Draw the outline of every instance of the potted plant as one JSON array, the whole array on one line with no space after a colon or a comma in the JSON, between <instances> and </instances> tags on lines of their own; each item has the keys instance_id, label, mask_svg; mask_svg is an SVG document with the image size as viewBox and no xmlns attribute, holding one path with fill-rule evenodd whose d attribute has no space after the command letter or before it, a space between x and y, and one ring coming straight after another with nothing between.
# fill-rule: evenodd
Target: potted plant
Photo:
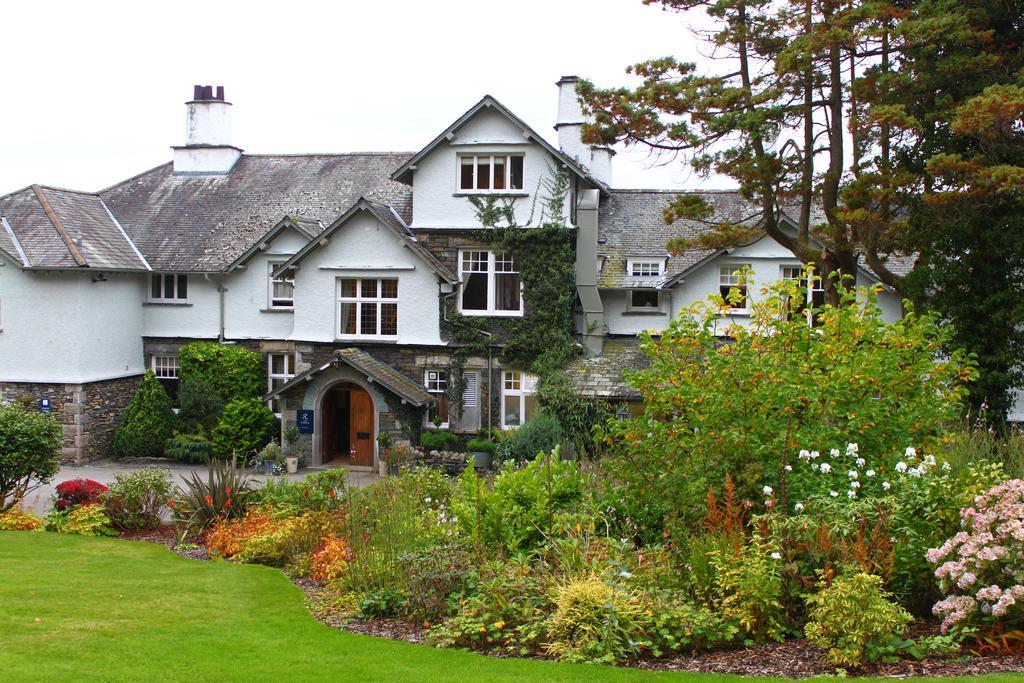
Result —
<instances>
[{"instance_id":1,"label":"potted plant","mask_svg":"<svg viewBox=\"0 0 1024 683\"><path fill-rule=\"evenodd\" d=\"M251 458L251 466L256 470L268 474L275 474L275 465L279 463L284 463L281 453L281 448L277 441L271 441L258 451L253 454Z\"/></svg>"},{"instance_id":2,"label":"potted plant","mask_svg":"<svg viewBox=\"0 0 1024 683\"><path fill-rule=\"evenodd\" d=\"M490 469L496 447L493 441L483 438L471 439L467 444L467 449L469 452L469 459L473 464L475 469Z\"/></svg>"},{"instance_id":3,"label":"potted plant","mask_svg":"<svg viewBox=\"0 0 1024 683\"><path fill-rule=\"evenodd\" d=\"M403 444L389 449L384 461L387 469L387 473L391 475L398 474L400 467L413 459L413 452L411 448Z\"/></svg>"},{"instance_id":4,"label":"potted plant","mask_svg":"<svg viewBox=\"0 0 1024 683\"><path fill-rule=\"evenodd\" d=\"M299 436L299 432L297 427L293 425L288 427L284 430L285 452L284 463L287 473L292 474L296 473L298 468L298 455L296 451L296 446Z\"/></svg>"},{"instance_id":5,"label":"potted plant","mask_svg":"<svg viewBox=\"0 0 1024 683\"><path fill-rule=\"evenodd\" d=\"M387 476L389 468L388 461L389 454L394 442L392 435L388 432L382 430L377 437L378 448L380 457L378 461L379 473L381 477Z\"/></svg>"}]
</instances>

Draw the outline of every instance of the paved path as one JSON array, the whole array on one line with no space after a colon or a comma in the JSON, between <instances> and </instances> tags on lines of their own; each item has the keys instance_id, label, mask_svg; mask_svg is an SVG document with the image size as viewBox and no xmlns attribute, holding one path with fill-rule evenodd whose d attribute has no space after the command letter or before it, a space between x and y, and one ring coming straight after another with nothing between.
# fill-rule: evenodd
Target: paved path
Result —
<instances>
[{"instance_id":1,"label":"paved path","mask_svg":"<svg viewBox=\"0 0 1024 683\"><path fill-rule=\"evenodd\" d=\"M137 462L125 462L114 460L102 460L79 466L63 465L57 475L50 483L39 488L29 494L24 501L25 508L40 514L47 512L51 507L56 485L62 482L78 478L86 478L108 485L115 481L116 474L149 467L155 467L170 470L174 484L181 484L190 473L196 472L200 478L206 479L208 472L206 465L195 466L172 462L155 461ZM378 479L377 474L367 471L349 471L347 478L349 486L360 488ZM291 475L282 475L291 481L301 481L311 474L325 470L326 468L302 468L298 473ZM245 472L251 479L261 482L273 477L269 475L247 471Z\"/></svg>"}]
</instances>

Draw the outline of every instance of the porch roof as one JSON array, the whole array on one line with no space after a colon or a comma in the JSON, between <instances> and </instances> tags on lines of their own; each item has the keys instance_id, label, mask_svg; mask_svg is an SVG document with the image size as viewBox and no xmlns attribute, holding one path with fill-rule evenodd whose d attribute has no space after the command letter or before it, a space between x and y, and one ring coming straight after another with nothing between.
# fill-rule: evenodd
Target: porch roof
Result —
<instances>
[{"instance_id":1,"label":"porch roof","mask_svg":"<svg viewBox=\"0 0 1024 683\"><path fill-rule=\"evenodd\" d=\"M403 401L418 407L425 406L434 400L432 395L424 388L389 365L380 361L361 349L349 347L336 351L324 361L297 375L287 382L264 396L263 401L269 400L282 394L294 387L311 380L321 373L336 367L340 364L344 364L365 375L368 381L375 383L399 397Z\"/></svg>"}]
</instances>

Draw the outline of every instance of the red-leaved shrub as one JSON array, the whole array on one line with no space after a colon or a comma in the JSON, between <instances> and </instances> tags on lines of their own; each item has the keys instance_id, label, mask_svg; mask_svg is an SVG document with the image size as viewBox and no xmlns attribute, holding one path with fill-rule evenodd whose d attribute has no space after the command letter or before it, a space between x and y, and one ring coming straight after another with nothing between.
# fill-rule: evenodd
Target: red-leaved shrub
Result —
<instances>
[{"instance_id":1,"label":"red-leaved shrub","mask_svg":"<svg viewBox=\"0 0 1024 683\"><path fill-rule=\"evenodd\" d=\"M63 482L57 485L56 489L57 495L55 506L58 510L66 510L78 505L87 505L97 503L102 494L109 490L107 486L93 480L81 478Z\"/></svg>"}]
</instances>

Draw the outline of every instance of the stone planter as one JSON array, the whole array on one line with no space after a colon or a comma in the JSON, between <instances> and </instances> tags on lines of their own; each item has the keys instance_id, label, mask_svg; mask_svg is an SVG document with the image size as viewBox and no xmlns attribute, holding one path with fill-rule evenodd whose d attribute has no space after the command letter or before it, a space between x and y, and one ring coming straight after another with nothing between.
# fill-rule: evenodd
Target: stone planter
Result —
<instances>
[{"instance_id":1,"label":"stone planter","mask_svg":"<svg viewBox=\"0 0 1024 683\"><path fill-rule=\"evenodd\" d=\"M297 473L298 467L298 456L286 456L285 460L286 466L286 470L288 474L293 474Z\"/></svg>"}]
</instances>

